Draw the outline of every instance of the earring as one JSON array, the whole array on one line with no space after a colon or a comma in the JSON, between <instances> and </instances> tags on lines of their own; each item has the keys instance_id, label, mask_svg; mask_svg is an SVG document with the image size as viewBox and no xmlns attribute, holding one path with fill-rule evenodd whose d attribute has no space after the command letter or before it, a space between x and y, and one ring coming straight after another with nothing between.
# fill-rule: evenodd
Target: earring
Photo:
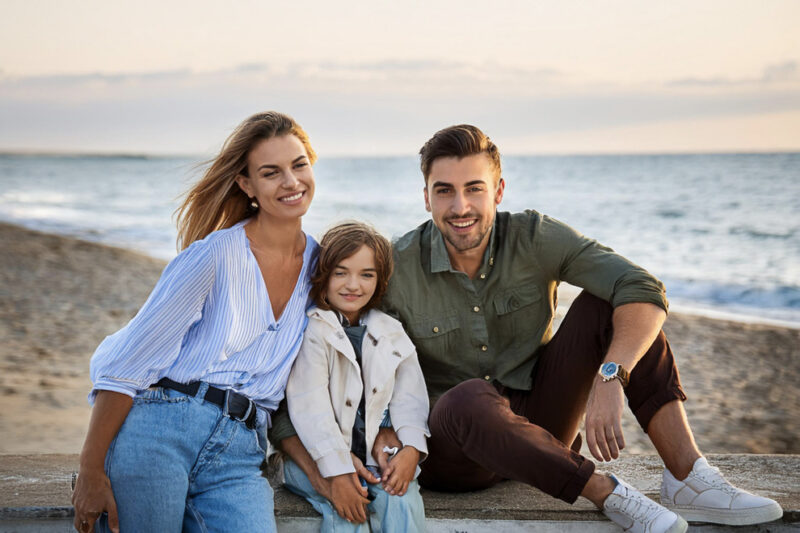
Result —
<instances>
[{"instance_id":1,"label":"earring","mask_svg":"<svg viewBox=\"0 0 800 533\"><path fill-rule=\"evenodd\" d=\"M251 197L253 198L250 198L250 206L253 210L257 210L259 207L259 205L255 197Z\"/></svg>"}]
</instances>

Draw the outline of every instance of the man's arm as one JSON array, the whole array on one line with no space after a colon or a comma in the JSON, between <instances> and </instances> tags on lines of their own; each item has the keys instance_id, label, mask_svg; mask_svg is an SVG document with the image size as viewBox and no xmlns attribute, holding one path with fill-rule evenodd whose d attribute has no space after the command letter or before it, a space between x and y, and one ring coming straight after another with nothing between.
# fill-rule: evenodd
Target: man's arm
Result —
<instances>
[{"instance_id":1,"label":"man's arm","mask_svg":"<svg viewBox=\"0 0 800 533\"><path fill-rule=\"evenodd\" d=\"M624 394L622 383L616 379L606 382L598 375L595 379L587 404L585 428L588 448L595 458L607 461L618 457L625 444L621 426L621 421L624 404ZM612 361L621 365L630 372L655 340L666 318L666 313L661 307L648 303L631 303L617 306L612 314L613 336L604 362Z\"/></svg>"}]
</instances>

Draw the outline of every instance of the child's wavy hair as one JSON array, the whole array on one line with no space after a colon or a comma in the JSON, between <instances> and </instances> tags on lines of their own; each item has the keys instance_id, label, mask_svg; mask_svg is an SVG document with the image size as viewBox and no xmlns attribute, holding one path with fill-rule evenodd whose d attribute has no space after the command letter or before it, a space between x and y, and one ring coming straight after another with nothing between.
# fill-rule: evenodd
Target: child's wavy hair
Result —
<instances>
[{"instance_id":1,"label":"child's wavy hair","mask_svg":"<svg viewBox=\"0 0 800 533\"><path fill-rule=\"evenodd\" d=\"M327 310L331 309L326 297L326 291L330 277L336 266L349 257L354 255L364 244L374 252L377 283L375 291L372 297L362 310L362 313L379 305L386 291L393 268L393 261L391 245L389 241L370 225L355 221L348 221L339 224L328 230L321 240L319 256L316 270L311 279L311 296L317 306L322 309Z\"/></svg>"}]
</instances>

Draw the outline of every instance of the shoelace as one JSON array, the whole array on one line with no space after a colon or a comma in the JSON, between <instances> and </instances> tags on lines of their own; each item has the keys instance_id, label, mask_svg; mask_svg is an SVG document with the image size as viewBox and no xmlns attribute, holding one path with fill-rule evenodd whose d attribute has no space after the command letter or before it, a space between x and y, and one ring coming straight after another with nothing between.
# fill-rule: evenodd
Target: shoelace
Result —
<instances>
[{"instance_id":1,"label":"shoelace","mask_svg":"<svg viewBox=\"0 0 800 533\"><path fill-rule=\"evenodd\" d=\"M708 484L713 488L721 491L731 496L735 496L740 492L726 481L718 469L710 466L705 468L696 473L696 477Z\"/></svg>"},{"instance_id":2,"label":"shoelace","mask_svg":"<svg viewBox=\"0 0 800 533\"><path fill-rule=\"evenodd\" d=\"M634 520L640 522L644 522L648 515L652 512L658 513L662 510L657 503L643 496L638 498L631 495L626 488L625 495L622 497L622 501L618 507L620 511L629 516Z\"/></svg>"}]
</instances>

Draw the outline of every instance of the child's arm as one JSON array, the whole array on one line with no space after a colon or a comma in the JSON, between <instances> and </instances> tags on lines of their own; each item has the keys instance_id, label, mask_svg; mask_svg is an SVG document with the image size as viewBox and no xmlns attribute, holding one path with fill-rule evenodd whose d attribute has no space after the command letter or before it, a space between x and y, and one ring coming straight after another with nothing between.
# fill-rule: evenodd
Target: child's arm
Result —
<instances>
[{"instance_id":1,"label":"child's arm","mask_svg":"<svg viewBox=\"0 0 800 533\"><path fill-rule=\"evenodd\" d=\"M397 437L402 444L402 448L389 462L388 468L382 471L384 489L391 494L403 495L416 472L417 465L427 454L426 438L430 435L427 423L429 408L427 390L415 350L401 362L395 373L395 385L392 397L389 403L389 409ZM405 335L403 341L412 343Z\"/></svg>"}]
</instances>

